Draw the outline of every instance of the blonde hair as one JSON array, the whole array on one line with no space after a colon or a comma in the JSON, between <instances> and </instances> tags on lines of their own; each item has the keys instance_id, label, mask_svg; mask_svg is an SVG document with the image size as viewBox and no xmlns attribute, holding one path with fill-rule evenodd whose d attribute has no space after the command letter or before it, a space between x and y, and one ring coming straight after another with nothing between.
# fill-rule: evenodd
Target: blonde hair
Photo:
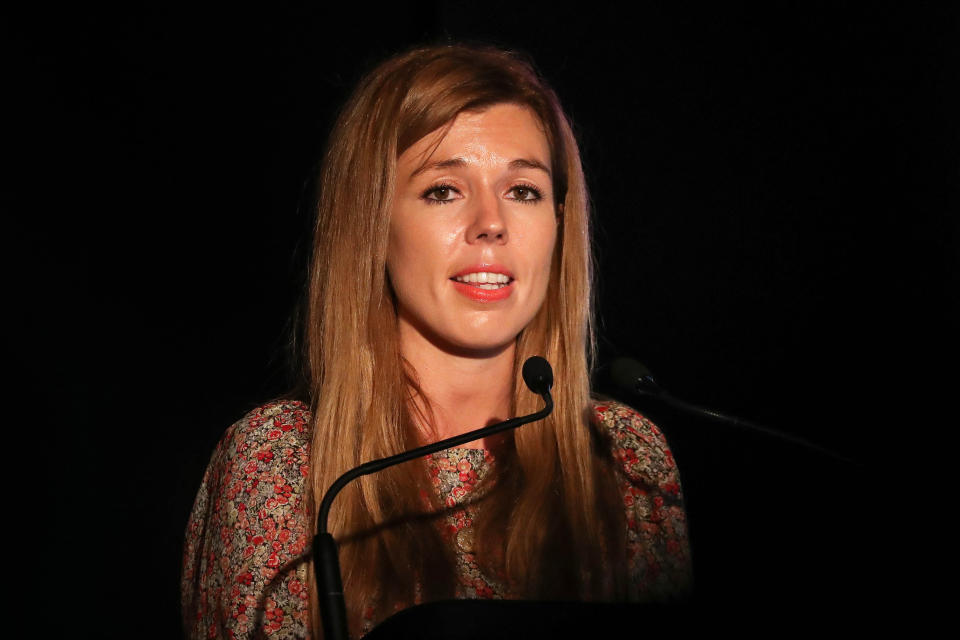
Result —
<instances>
[{"instance_id":1,"label":"blonde hair","mask_svg":"<svg viewBox=\"0 0 960 640\"><path fill-rule=\"evenodd\" d=\"M623 569L623 510L617 507L609 456L600 455L590 417L589 366L593 348L588 200L576 139L555 95L529 64L513 53L485 47L441 46L416 49L382 63L363 79L336 121L321 169L305 331L306 361L313 420L307 510L313 519L322 494L338 476L355 465L417 446L414 420L424 420L410 401L419 393L416 377L399 354L395 305L385 269L397 156L427 134L451 122L459 112L510 102L530 108L543 126L551 151L559 228L549 287L543 307L517 339L515 372L530 355L546 356L556 370L555 410L549 418L516 431L495 459L495 486L485 498L475 525L478 561L487 568L499 567L522 597L608 599L624 596L626 579ZM421 496L434 493L421 464L413 461L355 481L341 492L330 514L329 529L338 541L349 617L356 632L365 607L374 606L377 619L389 614L395 606L413 604L415 583L425 599L453 596L452 560ZM538 410L540 401L515 374L514 411L518 416ZM321 636L315 586L311 585L313 634Z\"/></svg>"}]
</instances>

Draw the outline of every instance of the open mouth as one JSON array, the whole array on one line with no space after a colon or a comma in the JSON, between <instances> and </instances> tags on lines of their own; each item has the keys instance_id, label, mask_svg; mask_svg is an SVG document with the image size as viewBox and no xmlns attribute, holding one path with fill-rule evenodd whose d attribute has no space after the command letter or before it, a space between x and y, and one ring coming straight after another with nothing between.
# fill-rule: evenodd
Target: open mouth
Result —
<instances>
[{"instance_id":1,"label":"open mouth","mask_svg":"<svg viewBox=\"0 0 960 640\"><path fill-rule=\"evenodd\" d=\"M513 279L505 274L500 273L482 272L474 272L450 278L454 281L472 286L485 290L496 290L504 288L508 286L512 283Z\"/></svg>"}]
</instances>

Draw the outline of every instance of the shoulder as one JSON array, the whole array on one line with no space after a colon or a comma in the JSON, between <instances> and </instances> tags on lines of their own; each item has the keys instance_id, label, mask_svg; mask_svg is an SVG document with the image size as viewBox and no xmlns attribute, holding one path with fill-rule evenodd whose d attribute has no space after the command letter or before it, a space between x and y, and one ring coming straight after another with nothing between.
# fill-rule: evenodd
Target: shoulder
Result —
<instances>
[{"instance_id":1,"label":"shoulder","mask_svg":"<svg viewBox=\"0 0 960 640\"><path fill-rule=\"evenodd\" d=\"M249 489L248 483L258 478L279 473L294 478L306 475L309 440L310 414L307 405L297 401L275 401L260 406L250 411L227 429L215 448L207 468L200 491L201 495L208 492L226 494L233 498L241 488ZM295 460L302 466L301 474L292 473Z\"/></svg>"},{"instance_id":2,"label":"shoulder","mask_svg":"<svg viewBox=\"0 0 960 640\"><path fill-rule=\"evenodd\" d=\"M181 587L184 620L188 637L213 636L249 637L265 631L276 637L303 637L307 630L306 572L309 526L303 497L308 468L310 414L307 406L299 402L277 401L253 409L227 429L214 451L197 495L186 530Z\"/></svg>"},{"instance_id":3,"label":"shoulder","mask_svg":"<svg viewBox=\"0 0 960 640\"><path fill-rule=\"evenodd\" d=\"M677 477L677 470L673 455L665 437L658 427L646 417L631 407L615 400L596 399L592 401L592 419L603 435L608 437L612 455L624 472L632 481L652 485L664 486L669 491Z\"/></svg>"},{"instance_id":4,"label":"shoulder","mask_svg":"<svg viewBox=\"0 0 960 640\"><path fill-rule=\"evenodd\" d=\"M627 526L626 549L630 577L630 598L638 600L668 601L689 597L691 583L690 553L679 473L665 437L655 424L631 407L616 401L594 400L592 408L595 423L606 438L619 476Z\"/></svg>"},{"instance_id":5,"label":"shoulder","mask_svg":"<svg viewBox=\"0 0 960 640\"><path fill-rule=\"evenodd\" d=\"M204 477L204 484L219 485L220 492L232 498L239 497L246 502L255 502L266 494L258 484L273 477L286 479L299 494L307 470L309 447L310 414L307 405L296 401L275 401L255 408L228 428L218 444L208 467L208 477Z\"/></svg>"},{"instance_id":6,"label":"shoulder","mask_svg":"<svg viewBox=\"0 0 960 640\"><path fill-rule=\"evenodd\" d=\"M262 405L250 411L242 418L229 427L218 445L218 449L222 449L226 453L242 452L252 447L291 445L303 445L309 441L310 412L308 407L302 402L289 400L279 400Z\"/></svg>"}]
</instances>

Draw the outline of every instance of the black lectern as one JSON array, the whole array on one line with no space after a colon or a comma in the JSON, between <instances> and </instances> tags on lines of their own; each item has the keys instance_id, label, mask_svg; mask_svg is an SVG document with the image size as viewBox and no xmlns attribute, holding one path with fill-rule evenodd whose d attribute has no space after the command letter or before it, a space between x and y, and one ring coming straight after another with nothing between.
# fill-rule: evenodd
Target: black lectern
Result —
<instances>
[{"instance_id":1,"label":"black lectern","mask_svg":"<svg viewBox=\"0 0 960 640\"><path fill-rule=\"evenodd\" d=\"M450 600L419 605L396 613L371 631L363 640L418 639L429 640L450 639L505 640L509 639L554 638L561 639L582 637L591 639L649 637L651 633L665 632L671 635L693 628L694 618L688 605L520 601L498 600Z\"/></svg>"}]
</instances>

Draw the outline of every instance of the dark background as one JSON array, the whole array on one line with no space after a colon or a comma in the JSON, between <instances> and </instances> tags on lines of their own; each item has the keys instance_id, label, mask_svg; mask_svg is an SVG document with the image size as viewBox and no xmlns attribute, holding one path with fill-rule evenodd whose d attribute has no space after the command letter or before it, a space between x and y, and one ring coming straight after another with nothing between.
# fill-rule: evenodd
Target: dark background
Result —
<instances>
[{"instance_id":1,"label":"dark background","mask_svg":"<svg viewBox=\"0 0 960 640\"><path fill-rule=\"evenodd\" d=\"M10 400L11 458L27 470L10 474L8 513L14 514L13 573L26 594L15 601L40 629L64 628L92 637L178 636L178 577L183 528L212 447L228 425L287 386L284 347L307 256L311 178L336 111L363 72L387 56L416 43L474 39L525 50L556 89L576 124L595 208L602 364L621 354L640 358L675 395L811 439L857 462L846 464L679 415L655 403L629 398L598 377L597 388L625 399L656 419L671 440L683 474L702 612L723 610L722 624L734 628L769 611L787 611L792 621L832 611L885 626L905 605L931 606L939 591L926 577L945 557L934 508L927 508L949 419L938 412L957 380L952 348L958 278L957 10L881 3L803 3L789 8L731 3L699 10L673 3L641 3L630 11L605 6L447 2L333 10L306 2L250 9L155 5L98 14L39 8L3 19L7 97L5 214L8 273L5 356L19 381Z\"/></svg>"}]
</instances>

